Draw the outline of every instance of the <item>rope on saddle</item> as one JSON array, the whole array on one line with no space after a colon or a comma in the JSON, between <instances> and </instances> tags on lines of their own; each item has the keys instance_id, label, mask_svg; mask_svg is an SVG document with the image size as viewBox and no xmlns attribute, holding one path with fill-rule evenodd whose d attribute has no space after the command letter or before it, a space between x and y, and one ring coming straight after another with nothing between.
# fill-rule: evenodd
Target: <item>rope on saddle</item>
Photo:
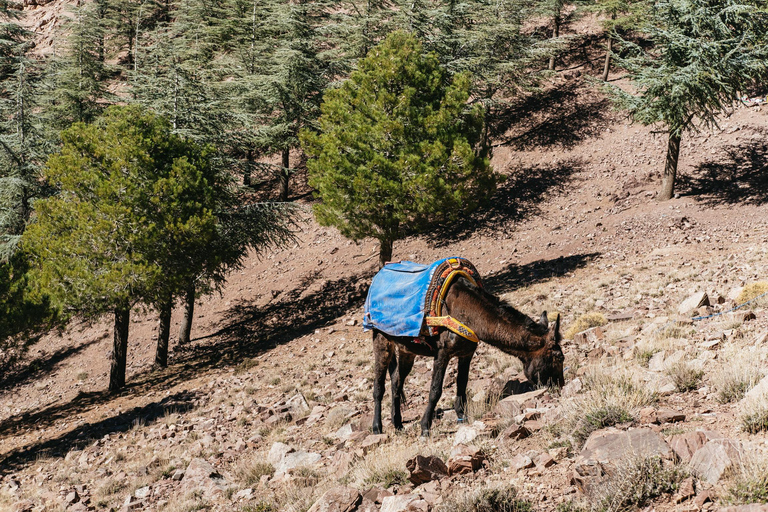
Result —
<instances>
[{"instance_id":1,"label":"rope on saddle","mask_svg":"<svg viewBox=\"0 0 768 512\"><path fill-rule=\"evenodd\" d=\"M449 258L436 268L425 298L427 302L425 309L428 313L425 319L427 334L431 336L437 335L441 327L446 328L459 335L476 343L480 341L472 329L453 317L442 315L442 309L448 289L453 280L458 277L464 277L477 286L482 288L482 283L478 272L472 263L463 258Z\"/></svg>"}]
</instances>

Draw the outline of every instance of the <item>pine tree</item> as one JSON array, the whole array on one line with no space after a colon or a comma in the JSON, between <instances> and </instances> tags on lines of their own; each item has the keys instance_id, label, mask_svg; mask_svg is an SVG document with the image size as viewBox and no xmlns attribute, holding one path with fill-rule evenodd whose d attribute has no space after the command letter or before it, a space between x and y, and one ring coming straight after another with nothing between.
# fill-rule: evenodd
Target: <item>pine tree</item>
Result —
<instances>
[{"instance_id":1,"label":"pine tree","mask_svg":"<svg viewBox=\"0 0 768 512\"><path fill-rule=\"evenodd\" d=\"M111 98L106 87L106 79L109 73L103 59L104 37L104 24L101 18L100 3L86 5L73 10L74 18L64 26L67 33L64 55L55 58L48 63L45 90L47 107L45 113L48 125L54 129L63 129L76 122L91 122L100 114Z\"/></svg>"},{"instance_id":2,"label":"pine tree","mask_svg":"<svg viewBox=\"0 0 768 512\"><path fill-rule=\"evenodd\" d=\"M186 267L206 252L208 245L217 237L215 202L224 184L212 165L207 150L174 134L166 121L137 107L112 107L93 124L76 123L62 133L63 149L50 158L45 169L45 178L60 191L55 196L37 201L35 222L28 227L22 238L22 248L32 256L34 285L47 292L60 310L95 318L110 311L114 316L114 339L109 389L115 392L124 386L130 311L137 303L154 304L179 292L194 268Z\"/></svg>"},{"instance_id":3,"label":"pine tree","mask_svg":"<svg viewBox=\"0 0 768 512\"><path fill-rule=\"evenodd\" d=\"M634 95L615 88L611 89L618 104L627 109L635 120L647 125L659 123L669 132L669 137L660 200L673 198L681 140L685 131L702 126L716 126L718 115L737 100L740 92L756 81L768 77L768 14L756 4L740 0L664 0L653 7L645 30L649 39L655 44L648 50L624 40L622 44L630 56L616 60L626 69L637 91Z\"/></svg>"},{"instance_id":4,"label":"pine tree","mask_svg":"<svg viewBox=\"0 0 768 512\"><path fill-rule=\"evenodd\" d=\"M484 153L477 152L482 134L483 110L479 104L467 109L471 81L467 74L459 74L450 79L434 54L425 54L420 43L414 37L401 32L394 32L360 61L359 67L341 87L327 91L324 99L318 132L303 131L303 146L309 158L310 185L316 189L321 202L313 209L320 224L337 226L343 235L355 240L373 236L380 241L379 261L381 265L391 258L393 243L404 236L421 231L434 222L454 218L473 209L495 190L495 176Z\"/></svg>"},{"instance_id":5,"label":"pine tree","mask_svg":"<svg viewBox=\"0 0 768 512\"><path fill-rule=\"evenodd\" d=\"M593 4L588 5L585 9L597 13L607 17L602 23L607 42L607 46L603 69L602 80L607 82L609 74L615 39L614 33L623 33L637 29L641 26L647 9L650 5L644 0L598 0Z\"/></svg>"},{"instance_id":6,"label":"pine tree","mask_svg":"<svg viewBox=\"0 0 768 512\"><path fill-rule=\"evenodd\" d=\"M271 3L266 26L269 30L266 35L273 43L274 48L265 56L264 74L260 78L261 87L257 90L260 128L257 135L259 144L266 153L281 153L281 166L278 173L279 185L279 199L286 202L289 197L289 180L292 173L290 151L299 147L299 133L302 129L313 125L320 113L319 107L323 92L328 85L333 74L331 67L320 53L322 39L318 31L328 14L324 3L302 0L292 3L276 0Z\"/></svg>"}]
</instances>

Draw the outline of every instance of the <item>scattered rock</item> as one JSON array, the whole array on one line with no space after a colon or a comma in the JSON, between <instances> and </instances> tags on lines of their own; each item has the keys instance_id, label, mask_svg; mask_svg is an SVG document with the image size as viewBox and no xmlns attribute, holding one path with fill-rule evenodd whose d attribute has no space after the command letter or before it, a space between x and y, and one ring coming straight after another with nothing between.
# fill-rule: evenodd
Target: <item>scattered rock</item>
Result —
<instances>
[{"instance_id":1,"label":"scattered rock","mask_svg":"<svg viewBox=\"0 0 768 512\"><path fill-rule=\"evenodd\" d=\"M371 450L387 441L388 437L388 434L373 434L365 437L360 445L360 449L363 455L367 454Z\"/></svg>"},{"instance_id":2,"label":"scattered rock","mask_svg":"<svg viewBox=\"0 0 768 512\"><path fill-rule=\"evenodd\" d=\"M534 463L539 469L543 469L548 468L556 464L554 459L548 452L543 452L534 459Z\"/></svg>"},{"instance_id":3,"label":"scattered rock","mask_svg":"<svg viewBox=\"0 0 768 512\"><path fill-rule=\"evenodd\" d=\"M688 297L685 301L682 302L678 308L678 313L682 315L686 315L703 306L711 306L708 295L704 292L697 292Z\"/></svg>"},{"instance_id":4,"label":"scattered rock","mask_svg":"<svg viewBox=\"0 0 768 512\"><path fill-rule=\"evenodd\" d=\"M298 393L286 401L285 408L295 417L304 415L310 411L310 408L305 398L302 393Z\"/></svg>"},{"instance_id":5,"label":"scattered rock","mask_svg":"<svg viewBox=\"0 0 768 512\"><path fill-rule=\"evenodd\" d=\"M561 390L561 396L567 398L575 396L583 390L583 384L580 378L576 378L566 383Z\"/></svg>"},{"instance_id":6,"label":"scattered rock","mask_svg":"<svg viewBox=\"0 0 768 512\"><path fill-rule=\"evenodd\" d=\"M286 473L294 468L310 466L318 462L322 458L321 454L302 451L296 451L287 454L276 464L274 466L276 475L280 475L282 473Z\"/></svg>"},{"instance_id":7,"label":"scattered rock","mask_svg":"<svg viewBox=\"0 0 768 512\"><path fill-rule=\"evenodd\" d=\"M414 485L418 485L447 476L449 472L448 468L444 462L439 457L433 456L426 456L416 455L415 457L407 461L406 466L410 474L409 479Z\"/></svg>"},{"instance_id":8,"label":"scattered rock","mask_svg":"<svg viewBox=\"0 0 768 512\"><path fill-rule=\"evenodd\" d=\"M747 392L742 400L742 404L743 403L750 401L756 400L763 396L768 396L768 376L765 376L758 382L759 383Z\"/></svg>"},{"instance_id":9,"label":"scattered rock","mask_svg":"<svg viewBox=\"0 0 768 512\"><path fill-rule=\"evenodd\" d=\"M224 477L220 475L212 465L203 459L199 458L195 458L190 461L182 480L181 487L183 492L201 491L208 496L219 494L226 490L228 484Z\"/></svg>"},{"instance_id":10,"label":"scattered rock","mask_svg":"<svg viewBox=\"0 0 768 512\"><path fill-rule=\"evenodd\" d=\"M287 454L292 452L295 450L288 445L279 442L275 442L270 449L267 457L267 461L274 466L280 462Z\"/></svg>"},{"instance_id":11,"label":"scattered rock","mask_svg":"<svg viewBox=\"0 0 768 512\"><path fill-rule=\"evenodd\" d=\"M134 494L136 498L140 499L144 499L150 496L151 492L151 488L149 486L145 486L136 490Z\"/></svg>"},{"instance_id":12,"label":"scattered rock","mask_svg":"<svg viewBox=\"0 0 768 512\"><path fill-rule=\"evenodd\" d=\"M723 438L720 434L710 431L697 430L697 431L671 436L668 443L679 459L684 463L688 463L696 452L710 440L714 439Z\"/></svg>"},{"instance_id":13,"label":"scattered rock","mask_svg":"<svg viewBox=\"0 0 768 512\"><path fill-rule=\"evenodd\" d=\"M348 472L354 459L354 455L346 451L338 450L334 454L328 469L330 475L336 478L337 480L344 477Z\"/></svg>"},{"instance_id":14,"label":"scattered rock","mask_svg":"<svg viewBox=\"0 0 768 512\"><path fill-rule=\"evenodd\" d=\"M701 448L695 452L689 463L694 473L704 480L712 484L717 483L724 474L728 470L733 466L741 463L743 451L741 445L738 441L724 438L722 439L715 439L708 442Z\"/></svg>"},{"instance_id":15,"label":"scattered rock","mask_svg":"<svg viewBox=\"0 0 768 512\"><path fill-rule=\"evenodd\" d=\"M79 501L81 499L76 491L72 491L67 494L65 498L65 502L69 505L69 504L73 504Z\"/></svg>"},{"instance_id":16,"label":"scattered rock","mask_svg":"<svg viewBox=\"0 0 768 512\"><path fill-rule=\"evenodd\" d=\"M530 436L531 434L530 430L523 425L513 424L500 433L497 438L497 441L501 442L509 440L517 440L526 438Z\"/></svg>"},{"instance_id":17,"label":"scattered rock","mask_svg":"<svg viewBox=\"0 0 768 512\"><path fill-rule=\"evenodd\" d=\"M768 504L763 503L761 504L756 503L754 504L724 507L719 509L719 512L768 512Z\"/></svg>"},{"instance_id":18,"label":"scattered rock","mask_svg":"<svg viewBox=\"0 0 768 512\"><path fill-rule=\"evenodd\" d=\"M604 339L604 334L600 326L596 327L593 327L584 331L575 334L573 339L575 344L580 345L585 345L600 342Z\"/></svg>"},{"instance_id":19,"label":"scattered rock","mask_svg":"<svg viewBox=\"0 0 768 512\"><path fill-rule=\"evenodd\" d=\"M663 408L656 411L656 422L660 424L680 422L685 420L686 416L681 412L666 408Z\"/></svg>"},{"instance_id":20,"label":"scattered rock","mask_svg":"<svg viewBox=\"0 0 768 512\"><path fill-rule=\"evenodd\" d=\"M342 486L333 488L322 495L307 512L352 512L363 499L357 489Z\"/></svg>"},{"instance_id":21,"label":"scattered rock","mask_svg":"<svg viewBox=\"0 0 768 512\"><path fill-rule=\"evenodd\" d=\"M695 496L694 481L693 477L688 477L681 482L678 491L673 499L674 503L678 504L691 498Z\"/></svg>"},{"instance_id":22,"label":"scattered rock","mask_svg":"<svg viewBox=\"0 0 768 512\"><path fill-rule=\"evenodd\" d=\"M467 446L462 444L455 446L452 450L447 466L449 475L462 474L468 474L479 470L487 459L484 453L478 448L474 446Z\"/></svg>"},{"instance_id":23,"label":"scattered rock","mask_svg":"<svg viewBox=\"0 0 768 512\"><path fill-rule=\"evenodd\" d=\"M405 512L408 508L410 504L419 500L419 496L414 494L401 494L399 495L395 495L384 498L381 505L380 512Z\"/></svg>"},{"instance_id":24,"label":"scattered rock","mask_svg":"<svg viewBox=\"0 0 768 512\"><path fill-rule=\"evenodd\" d=\"M457 431L454 437L453 447L461 444L470 444L478 437L479 433L478 429L470 426L461 426Z\"/></svg>"},{"instance_id":25,"label":"scattered rock","mask_svg":"<svg viewBox=\"0 0 768 512\"><path fill-rule=\"evenodd\" d=\"M592 460L597 462L610 464L629 457L643 457L658 456L664 458L672 458L672 450L660 435L651 429L647 428L639 428L623 431L611 428L593 432L588 438L579 456L582 461Z\"/></svg>"},{"instance_id":26,"label":"scattered rock","mask_svg":"<svg viewBox=\"0 0 768 512\"><path fill-rule=\"evenodd\" d=\"M514 471L522 471L520 470L531 468L535 466L534 462L529 456L522 454L516 454L510 462L510 468Z\"/></svg>"},{"instance_id":27,"label":"scattered rock","mask_svg":"<svg viewBox=\"0 0 768 512\"><path fill-rule=\"evenodd\" d=\"M14 503L11 507L11 512L32 512L35 505L32 501L28 500L22 500Z\"/></svg>"}]
</instances>

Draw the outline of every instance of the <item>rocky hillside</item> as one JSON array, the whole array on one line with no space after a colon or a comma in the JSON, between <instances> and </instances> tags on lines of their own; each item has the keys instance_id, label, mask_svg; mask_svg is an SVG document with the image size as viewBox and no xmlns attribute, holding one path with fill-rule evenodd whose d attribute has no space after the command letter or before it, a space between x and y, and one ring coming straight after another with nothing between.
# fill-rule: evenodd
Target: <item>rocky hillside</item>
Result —
<instances>
[{"instance_id":1,"label":"rocky hillside","mask_svg":"<svg viewBox=\"0 0 768 512\"><path fill-rule=\"evenodd\" d=\"M524 380L517 360L482 344L471 366L469 418L460 424L452 411L456 367L449 369L437 422L429 439L419 439L418 420L426 404L432 361L419 359L406 384L405 430L397 433L385 419L385 434L371 435L371 337L359 327L365 291L376 266L377 246L372 240L357 245L306 218L296 246L250 258L242 271L232 276L222 294L200 300L192 347L175 347L168 370L152 370L155 317L138 312L132 321L127 390L116 396L105 394L111 336L109 322L71 325L64 333L51 333L35 345L26 362L0 379L0 509L16 512L110 510L322 511L647 510L711 510L768 500L768 441L768 295L768 211L766 111L741 106L717 130L686 137L681 151L681 196L663 204L654 201L666 142L663 136L612 115L605 100L572 72L554 80L551 89L518 104L508 136L495 149L493 165L507 176L492 205L468 220L395 244L395 258L427 262L448 255L462 255L477 265L489 289L529 315L561 313L565 322L566 386L561 389L536 389Z\"/></svg>"}]
</instances>

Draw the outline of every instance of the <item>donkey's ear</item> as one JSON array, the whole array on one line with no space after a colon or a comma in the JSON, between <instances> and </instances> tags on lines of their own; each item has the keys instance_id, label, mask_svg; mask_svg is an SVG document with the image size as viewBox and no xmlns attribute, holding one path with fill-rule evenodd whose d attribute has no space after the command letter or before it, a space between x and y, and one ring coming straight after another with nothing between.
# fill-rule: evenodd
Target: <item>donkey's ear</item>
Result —
<instances>
[{"instance_id":1,"label":"donkey's ear","mask_svg":"<svg viewBox=\"0 0 768 512\"><path fill-rule=\"evenodd\" d=\"M556 317L554 329L554 332L558 333L560 330L560 321L561 317L559 312Z\"/></svg>"},{"instance_id":2,"label":"donkey's ear","mask_svg":"<svg viewBox=\"0 0 768 512\"><path fill-rule=\"evenodd\" d=\"M540 325L547 327L548 327L549 324L548 317L546 310L542 312L540 319Z\"/></svg>"}]
</instances>

